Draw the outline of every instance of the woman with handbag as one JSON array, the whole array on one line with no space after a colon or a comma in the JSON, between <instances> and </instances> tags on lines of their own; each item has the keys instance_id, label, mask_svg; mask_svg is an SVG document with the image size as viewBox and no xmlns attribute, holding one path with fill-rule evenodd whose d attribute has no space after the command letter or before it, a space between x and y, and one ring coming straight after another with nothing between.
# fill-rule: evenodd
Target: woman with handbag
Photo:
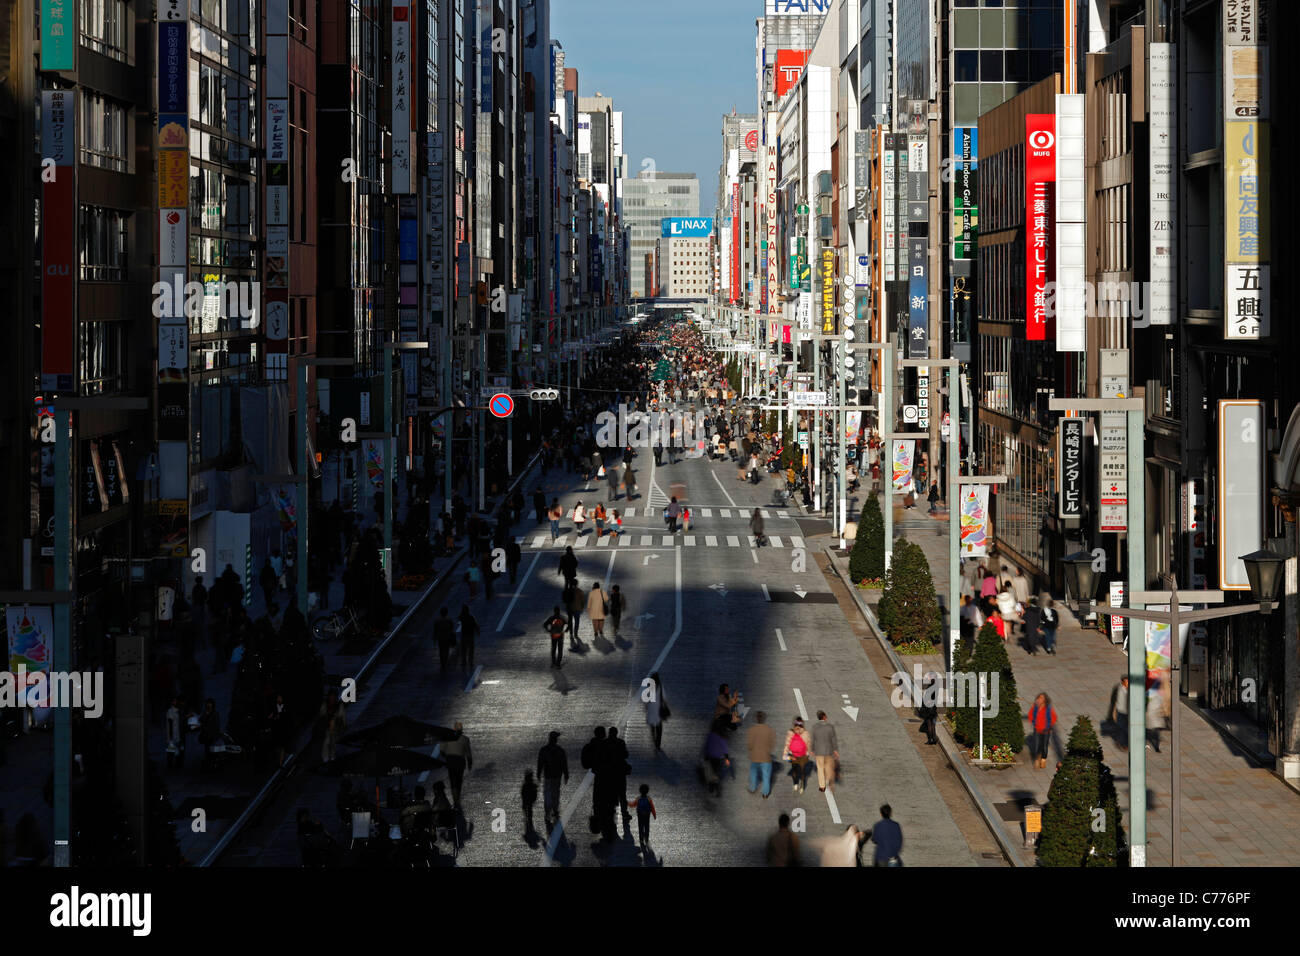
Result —
<instances>
[{"instance_id":1,"label":"woman with handbag","mask_svg":"<svg viewBox=\"0 0 1300 956\"><path fill-rule=\"evenodd\" d=\"M791 773L794 793L802 793L805 786L809 756L812 751L812 743L811 738L804 726L804 721L799 717L795 717L784 744L783 757L791 763Z\"/></svg>"},{"instance_id":2,"label":"woman with handbag","mask_svg":"<svg viewBox=\"0 0 1300 956\"><path fill-rule=\"evenodd\" d=\"M653 681L651 699L646 701L646 722L650 730L656 752L662 751L662 745L663 721L670 716L671 712L664 697L663 687L659 672L655 671L650 676Z\"/></svg>"},{"instance_id":3,"label":"woman with handbag","mask_svg":"<svg viewBox=\"0 0 1300 956\"><path fill-rule=\"evenodd\" d=\"M583 534L586 520L586 511L581 501L577 501L571 516L575 526L575 537L579 537Z\"/></svg>"}]
</instances>

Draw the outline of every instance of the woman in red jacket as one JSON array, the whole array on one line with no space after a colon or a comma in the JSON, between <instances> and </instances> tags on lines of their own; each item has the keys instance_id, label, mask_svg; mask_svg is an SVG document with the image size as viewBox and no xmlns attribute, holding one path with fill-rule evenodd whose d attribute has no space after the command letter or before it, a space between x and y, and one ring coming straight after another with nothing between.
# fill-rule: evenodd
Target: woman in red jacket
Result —
<instances>
[{"instance_id":1,"label":"woman in red jacket","mask_svg":"<svg viewBox=\"0 0 1300 956\"><path fill-rule=\"evenodd\" d=\"M1057 720L1057 714L1045 693L1041 693L1036 697L1027 717L1031 727L1031 755L1034 759L1034 764L1037 769L1045 768L1052 730Z\"/></svg>"}]
</instances>

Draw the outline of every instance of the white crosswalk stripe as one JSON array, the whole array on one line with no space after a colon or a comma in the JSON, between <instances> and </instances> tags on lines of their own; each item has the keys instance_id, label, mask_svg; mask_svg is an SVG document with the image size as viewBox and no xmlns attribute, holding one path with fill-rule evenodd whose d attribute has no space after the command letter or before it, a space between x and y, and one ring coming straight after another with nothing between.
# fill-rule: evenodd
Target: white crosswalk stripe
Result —
<instances>
[{"instance_id":1,"label":"white crosswalk stripe","mask_svg":"<svg viewBox=\"0 0 1300 956\"><path fill-rule=\"evenodd\" d=\"M708 508L701 508L700 512L703 517L712 517L712 509Z\"/></svg>"},{"instance_id":2,"label":"white crosswalk stripe","mask_svg":"<svg viewBox=\"0 0 1300 956\"><path fill-rule=\"evenodd\" d=\"M804 548L804 541L802 537L796 536L792 536L791 541L793 547L798 548Z\"/></svg>"},{"instance_id":3,"label":"white crosswalk stripe","mask_svg":"<svg viewBox=\"0 0 1300 956\"><path fill-rule=\"evenodd\" d=\"M727 542L728 546L733 547L739 547L740 542L738 536L727 536Z\"/></svg>"},{"instance_id":4,"label":"white crosswalk stripe","mask_svg":"<svg viewBox=\"0 0 1300 956\"><path fill-rule=\"evenodd\" d=\"M603 547L608 546L610 542L610 538L607 536L598 539L596 543L597 547Z\"/></svg>"},{"instance_id":5,"label":"white crosswalk stripe","mask_svg":"<svg viewBox=\"0 0 1300 956\"><path fill-rule=\"evenodd\" d=\"M789 516L787 511L778 511L777 513L778 517L783 518L788 518Z\"/></svg>"},{"instance_id":6,"label":"white crosswalk stripe","mask_svg":"<svg viewBox=\"0 0 1300 956\"><path fill-rule=\"evenodd\" d=\"M710 535L705 535L705 542L706 546L711 547L717 546L717 540L716 536Z\"/></svg>"},{"instance_id":7,"label":"white crosswalk stripe","mask_svg":"<svg viewBox=\"0 0 1300 956\"><path fill-rule=\"evenodd\" d=\"M725 518L731 517L729 509L720 509L719 516Z\"/></svg>"},{"instance_id":8,"label":"white crosswalk stripe","mask_svg":"<svg viewBox=\"0 0 1300 956\"><path fill-rule=\"evenodd\" d=\"M648 546L652 545L653 539L652 535L642 535L640 539L640 546Z\"/></svg>"},{"instance_id":9,"label":"white crosswalk stripe","mask_svg":"<svg viewBox=\"0 0 1300 956\"><path fill-rule=\"evenodd\" d=\"M556 547L562 548L566 546L567 539L567 535L561 535L553 542L553 546Z\"/></svg>"},{"instance_id":10,"label":"white crosswalk stripe","mask_svg":"<svg viewBox=\"0 0 1300 956\"><path fill-rule=\"evenodd\" d=\"M755 537L751 535L744 536L730 535L722 536L710 535L683 534L680 539L685 546L726 547L742 547L742 537L752 549L757 546ZM600 538L590 535L574 538L571 546L577 550L588 546L607 547L612 545L612 534ZM644 534L636 536L639 540L634 543L633 536L626 533L618 537L617 546L631 546L635 543L642 547L655 547L655 535ZM549 544L549 536L542 534L533 538L528 546L534 549L544 549L550 547L561 549L566 546L568 536L561 537L553 544ZM783 549L787 547L786 539L768 534L764 543L772 548ZM661 546L671 548L678 542L677 536L665 534L661 536ZM804 540L801 536L791 536L787 539L791 548L805 548ZM520 538L521 543L526 539Z\"/></svg>"},{"instance_id":11,"label":"white crosswalk stripe","mask_svg":"<svg viewBox=\"0 0 1300 956\"><path fill-rule=\"evenodd\" d=\"M619 546L629 546L631 543L631 537L625 535L620 537L619 542Z\"/></svg>"},{"instance_id":12,"label":"white crosswalk stripe","mask_svg":"<svg viewBox=\"0 0 1300 956\"><path fill-rule=\"evenodd\" d=\"M533 539L531 547L536 548L541 548L546 540L548 536L544 534L538 535Z\"/></svg>"},{"instance_id":13,"label":"white crosswalk stripe","mask_svg":"<svg viewBox=\"0 0 1300 956\"><path fill-rule=\"evenodd\" d=\"M628 507L624 512L624 517L635 517L636 511L636 507Z\"/></svg>"},{"instance_id":14,"label":"white crosswalk stripe","mask_svg":"<svg viewBox=\"0 0 1300 956\"><path fill-rule=\"evenodd\" d=\"M783 548L783 544L781 538L774 536L769 536L768 540L769 540L771 546L775 548Z\"/></svg>"},{"instance_id":15,"label":"white crosswalk stripe","mask_svg":"<svg viewBox=\"0 0 1300 956\"><path fill-rule=\"evenodd\" d=\"M588 539L584 536L579 536L575 535L575 539L573 545L574 549L585 547Z\"/></svg>"},{"instance_id":16,"label":"white crosswalk stripe","mask_svg":"<svg viewBox=\"0 0 1300 956\"><path fill-rule=\"evenodd\" d=\"M770 515L768 511L764 509L760 509L761 516L765 519L770 518Z\"/></svg>"},{"instance_id":17,"label":"white crosswalk stripe","mask_svg":"<svg viewBox=\"0 0 1300 956\"><path fill-rule=\"evenodd\" d=\"M747 537L747 541L748 545L752 548L756 547L756 540L755 536L751 535Z\"/></svg>"},{"instance_id":18,"label":"white crosswalk stripe","mask_svg":"<svg viewBox=\"0 0 1300 956\"><path fill-rule=\"evenodd\" d=\"M691 535L687 535L683 537L685 546L695 546L696 542L695 536Z\"/></svg>"},{"instance_id":19,"label":"white crosswalk stripe","mask_svg":"<svg viewBox=\"0 0 1300 956\"><path fill-rule=\"evenodd\" d=\"M671 535L664 535L662 539L662 544L667 547L671 547L674 543L674 537Z\"/></svg>"}]
</instances>

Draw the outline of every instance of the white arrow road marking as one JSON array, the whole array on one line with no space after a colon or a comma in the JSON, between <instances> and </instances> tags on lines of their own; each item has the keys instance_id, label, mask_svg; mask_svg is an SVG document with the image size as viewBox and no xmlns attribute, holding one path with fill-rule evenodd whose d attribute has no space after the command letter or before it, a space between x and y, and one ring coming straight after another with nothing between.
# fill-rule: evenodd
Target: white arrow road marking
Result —
<instances>
[{"instance_id":1,"label":"white arrow road marking","mask_svg":"<svg viewBox=\"0 0 1300 956\"><path fill-rule=\"evenodd\" d=\"M643 567L648 565L651 560L660 558L658 552L652 552L647 554L643 560Z\"/></svg>"},{"instance_id":2,"label":"white arrow road marking","mask_svg":"<svg viewBox=\"0 0 1300 956\"><path fill-rule=\"evenodd\" d=\"M800 586L796 586L794 589L794 593L796 593L802 600L808 592Z\"/></svg>"},{"instance_id":3,"label":"white arrow road marking","mask_svg":"<svg viewBox=\"0 0 1300 956\"><path fill-rule=\"evenodd\" d=\"M780 628L776 628L775 631L779 645L782 651L788 651L784 641L782 632Z\"/></svg>"},{"instance_id":4,"label":"white arrow road marking","mask_svg":"<svg viewBox=\"0 0 1300 956\"><path fill-rule=\"evenodd\" d=\"M799 688L794 688L794 695L796 700L798 711L801 717L806 723L808 720L808 716L801 693Z\"/></svg>"},{"instance_id":5,"label":"white arrow road marking","mask_svg":"<svg viewBox=\"0 0 1300 956\"><path fill-rule=\"evenodd\" d=\"M841 708L855 723L860 710L856 707L846 706Z\"/></svg>"},{"instance_id":6,"label":"white arrow road marking","mask_svg":"<svg viewBox=\"0 0 1300 956\"><path fill-rule=\"evenodd\" d=\"M720 596L725 598L727 591L724 583L718 583L720 584L711 585L710 589L718 592Z\"/></svg>"}]
</instances>

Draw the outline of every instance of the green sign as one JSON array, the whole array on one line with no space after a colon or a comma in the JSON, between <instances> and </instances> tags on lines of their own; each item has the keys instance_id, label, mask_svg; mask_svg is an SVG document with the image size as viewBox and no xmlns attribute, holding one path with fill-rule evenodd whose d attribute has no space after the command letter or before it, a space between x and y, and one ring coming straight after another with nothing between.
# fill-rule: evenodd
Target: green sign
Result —
<instances>
[{"instance_id":1,"label":"green sign","mask_svg":"<svg viewBox=\"0 0 1300 956\"><path fill-rule=\"evenodd\" d=\"M798 204L796 211L797 215L804 216L808 215L809 211L809 206L806 204Z\"/></svg>"},{"instance_id":2,"label":"green sign","mask_svg":"<svg viewBox=\"0 0 1300 956\"><path fill-rule=\"evenodd\" d=\"M47 71L69 71L74 69L75 37L75 9L71 0L41 0L41 44L40 69Z\"/></svg>"},{"instance_id":3,"label":"green sign","mask_svg":"<svg viewBox=\"0 0 1300 956\"><path fill-rule=\"evenodd\" d=\"M798 255L791 255L789 258L790 277L789 284L792 288L797 288L799 284L799 259Z\"/></svg>"}]
</instances>

